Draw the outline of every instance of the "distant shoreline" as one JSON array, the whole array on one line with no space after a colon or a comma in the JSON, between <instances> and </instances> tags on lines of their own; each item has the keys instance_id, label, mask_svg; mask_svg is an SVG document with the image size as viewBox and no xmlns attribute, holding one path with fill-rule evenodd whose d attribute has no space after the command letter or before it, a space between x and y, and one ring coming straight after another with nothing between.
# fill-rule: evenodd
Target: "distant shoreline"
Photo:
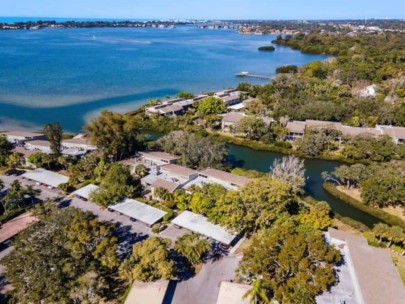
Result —
<instances>
[{"instance_id":1,"label":"distant shoreline","mask_svg":"<svg viewBox=\"0 0 405 304\"><path fill-rule=\"evenodd\" d=\"M11 23L4 22L0 22L0 30L35 30L53 28L172 28L178 25L183 25L192 24L191 22L175 21L108 21L104 20L94 21L66 21L44 20L39 20L37 21L18 21Z\"/></svg>"}]
</instances>

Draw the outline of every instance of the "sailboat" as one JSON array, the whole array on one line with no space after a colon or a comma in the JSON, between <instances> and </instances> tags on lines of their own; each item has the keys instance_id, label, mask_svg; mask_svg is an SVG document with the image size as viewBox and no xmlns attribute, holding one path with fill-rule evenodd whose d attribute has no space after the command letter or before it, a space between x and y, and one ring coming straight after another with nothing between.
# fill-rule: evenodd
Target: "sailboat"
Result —
<instances>
[{"instance_id":1,"label":"sailboat","mask_svg":"<svg viewBox=\"0 0 405 304\"><path fill-rule=\"evenodd\" d=\"M96 38L95 34L94 36L93 34L92 39L95 40Z\"/></svg>"}]
</instances>

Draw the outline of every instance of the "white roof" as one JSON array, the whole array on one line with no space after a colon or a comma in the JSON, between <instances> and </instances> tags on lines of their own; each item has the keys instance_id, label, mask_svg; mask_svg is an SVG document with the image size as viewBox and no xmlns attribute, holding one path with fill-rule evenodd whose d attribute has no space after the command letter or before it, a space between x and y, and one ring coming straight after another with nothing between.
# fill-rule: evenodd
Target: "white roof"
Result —
<instances>
[{"instance_id":1,"label":"white roof","mask_svg":"<svg viewBox=\"0 0 405 304\"><path fill-rule=\"evenodd\" d=\"M67 183L69 179L68 177L54 172L43 169L37 169L33 171L29 171L22 175L22 177L41 183L55 188L64 183Z\"/></svg>"},{"instance_id":2,"label":"white roof","mask_svg":"<svg viewBox=\"0 0 405 304\"><path fill-rule=\"evenodd\" d=\"M222 243L228 245L233 241L237 234L230 234L222 227L209 222L206 217L189 211L185 211L171 221L174 224L183 227L194 232L199 233Z\"/></svg>"},{"instance_id":3,"label":"white roof","mask_svg":"<svg viewBox=\"0 0 405 304\"><path fill-rule=\"evenodd\" d=\"M145 283L141 282L134 282L134 283L128 296L125 301L125 304L162 304L168 287L169 281L161 280L157 280L159 281Z\"/></svg>"},{"instance_id":4,"label":"white roof","mask_svg":"<svg viewBox=\"0 0 405 304\"><path fill-rule=\"evenodd\" d=\"M220 286L220 290L218 296L216 304L248 304L250 303L249 298L243 299L244 294L252 288L252 287L248 285L229 282L223 281Z\"/></svg>"},{"instance_id":5,"label":"white roof","mask_svg":"<svg viewBox=\"0 0 405 304\"><path fill-rule=\"evenodd\" d=\"M140 221L149 225L152 225L161 219L167 212L153 207L135 200L130 199L126 199L123 203L119 203L109 208L112 209L130 217Z\"/></svg>"},{"instance_id":6,"label":"white roof","mask_svg":"<svg viewBox=\"0 0 405 304\"><path fill-rule=\"evenodd\" d=\"M90 193L99 189L99 187L93 184L90 184L86 186L79 189L74 192L73 193L73 194L81 197L86 199L90 199L89 198Z\"/></svg>"},{"instance_id":7,"label":"white roof","mask_svg":"<svg viewBox=\"0 0 405 304\"><path fill-rule=\"evenodd\" d=\"M230 109L235 110L239 110L245 108L245 105L243 103L239 103L231 106L229 106Z\"/></svg>"}]
</instances>

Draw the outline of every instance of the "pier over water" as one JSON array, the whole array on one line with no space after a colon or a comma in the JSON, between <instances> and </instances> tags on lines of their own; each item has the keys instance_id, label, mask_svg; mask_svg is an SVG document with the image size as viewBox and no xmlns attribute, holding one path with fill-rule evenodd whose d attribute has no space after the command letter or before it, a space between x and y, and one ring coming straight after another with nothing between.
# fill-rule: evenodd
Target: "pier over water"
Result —
<instances>
[{"instance_id":1,"label":"pier over water","mask_svg":"<svg viewBox=\"0 0 405 304\"><path fill-rule=\"evenodd\" d=\"M251 74L248 72L241 72L235 75L238 77L246 77L255 78L266 79L270 80L274 79L274 76L263 75L255 74Z\"/></svg>"}]
</instances>

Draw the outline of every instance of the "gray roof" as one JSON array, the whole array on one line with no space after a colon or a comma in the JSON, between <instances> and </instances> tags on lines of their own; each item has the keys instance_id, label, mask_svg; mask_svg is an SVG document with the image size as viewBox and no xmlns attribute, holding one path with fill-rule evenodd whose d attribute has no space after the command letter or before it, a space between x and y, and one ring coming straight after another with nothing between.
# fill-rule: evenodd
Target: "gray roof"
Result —
<instances>
[{"instance_id":1,"label":"gray roof","mask_svg":"<svg viewBox=\"0 0 405 304\"><path fill-rule=\"evenodd\" d=\"M398 272L392 260L389 250L369 246L365 238L345 232L340 231L329 227L328 233L330 238L342 241L348 246L349 256L351 262L353 266L354 273L361 291L361 295L365 304L378 304L382 303L399 304L403 304L405 299L405 290Z\"/></svg>"},{"instance_id":2,"label":"gray roof","mask_svg":"<svg viewBox=\"0 0 405 304\"><path fill-rule=\"evenodd\" d=\"M166 189L169 193L173 193L176 189L180 187L180 184L157 177L156 180L151 183L151 187L155 188L162 188Z\"/></svg>"},{"instance_id":3,"label":"gray roof","mask_svg":"<svg viewBox=\"0 0 405 304\"><path fill-rule=\"evenodd\" d=\"M295 133L301 133L303 134L305 130L305 122L301 121L289 121L286 126L286 128L290 131L288 132Z\"/></svg>"},{"instance_id":4,"label":"gray roof","mask_svg":"<svg viewBox=\"0 0 405 304\"><path fill-rule=\"evenodd\" d=\"M54 172L42 169L37 169L33 171L27 171L24 175L23 173L22 177L53 187L57 187L61 184L67 183L69 179L68 177Z\"/></svg>"},{"instance_id":5,"label":"gray roof","mask_svg":"<svg viewBox=\"0 0 405 304\"><path fill-rule=\"evenodd\" d=\"M159 160L172 161L179 159L179 156L178 156L164 152L158 151L152 151L148 152L141 152L139 153L143 156L142 157L155 160L155 159Z\"/></svg>"},{"instance_id":6,"label":"gray roof","mask_svg":"<svg viewBox=\"0 0 405 304\"><path fill-rule=\"evenodd\" d=\"M215 169L211 168L208 168L198 173L201 176L206 176L209 178L215 179L227 183L239 186L242 186L249 182L251 179L247 177L234 174L228 172Z\"/></svg>"},{"instance_id":7,"label":"gray roof","mask_svg":"<svg viewBox=\"0 0 405 304\"><path fill-rule=\"evenodd\" d=\"M243 113L235 112L230 112L226 114L223 117L222 121L225 122L231 122L236 123L243 119L245 115Z\"/></svg>"},{"instance_id":8,"label":"gray roof","mask_svg":"<svg viewBox=\"0 0 405 304\"><path fill-rule=\"evenodd\" d=\"M174 219L172 221L173 224L183 227L194 232L199 233L222 243L229 245L235 238L237 234L232 234L228 233L226 229L218 225L216 225L208 221L206 217L189 211L185 211Z\"/></svg>"},{"instance_id":9,"label":"gray roof","mask_svg":"<svg viewBox=\"0 0 405 304\"><path fill-rule=\"evenodd\" d=\"M113 206L109 207L109 208L149 225L152 225L158 221L165 216L167 212L153 207L135 200L130 199L126 199L123 203L119 203Z\"/></svg>"},{"instance_id":10,"label":"gray roof","mask_svg":"<svg viewBox=\"0 0 405 304\"><path fill-rule=\"evenodd\" d=\"M77 190L72 193L73 194L81 197L86 199L90 199L89 198L90 193L99 189L99 187L93 184L90 184Z\"/></svg>"}]
</instances>

